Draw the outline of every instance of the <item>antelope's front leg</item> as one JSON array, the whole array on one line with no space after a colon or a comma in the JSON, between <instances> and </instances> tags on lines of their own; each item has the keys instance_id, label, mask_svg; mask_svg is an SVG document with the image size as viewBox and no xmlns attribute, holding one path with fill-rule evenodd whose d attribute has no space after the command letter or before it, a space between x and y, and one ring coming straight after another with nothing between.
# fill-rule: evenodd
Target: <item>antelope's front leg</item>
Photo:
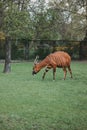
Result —
<instances>
[{"instance_id":1,"label":"antelope's front leg","mask_svg":"<svg viewBox=\"0 0 87 130\"><path fill-rule=\"evenodd\" d=\"M49 68L46 68L44 74L43 73L42 79L44 79L46 74L49 70Z\"/></svg>"},{"instance_id":2,"label":"antelope's front leg","mask_svg":"<svg viewBox=\"0 0 87 130\"><path fill-rule=\"evenodd\" d=\"M53 80L55 80L55 78L56 68L53 68Z\"/></svg>"}]
</instances>

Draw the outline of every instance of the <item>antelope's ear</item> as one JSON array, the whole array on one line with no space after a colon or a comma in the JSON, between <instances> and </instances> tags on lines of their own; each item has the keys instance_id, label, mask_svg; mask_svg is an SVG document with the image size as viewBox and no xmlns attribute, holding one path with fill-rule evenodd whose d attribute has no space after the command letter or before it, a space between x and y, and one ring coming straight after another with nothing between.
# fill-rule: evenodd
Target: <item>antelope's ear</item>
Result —
<instances>
[{"instance_id":1,"label":"antelope's ear","mask_svg":"<svg viewBox=\"0 0 87 130\"><path fill-rule=\"evenodd\" d=\"M36 65L38 62L39 56L37 55L34 61L34 65Z\"/></svg>"}]
</instances>

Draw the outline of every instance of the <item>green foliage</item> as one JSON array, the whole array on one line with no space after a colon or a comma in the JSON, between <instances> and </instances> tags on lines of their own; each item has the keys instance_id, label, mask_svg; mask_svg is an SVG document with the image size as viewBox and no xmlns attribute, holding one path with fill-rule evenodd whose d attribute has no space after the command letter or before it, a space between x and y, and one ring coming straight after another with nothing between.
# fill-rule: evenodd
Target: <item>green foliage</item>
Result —
<instances>
[{"instance_id":1,"label":"green foliage","mask_svg":"<svg viewBox=\"0 0 87 130\"><path fill-rule=\"evenodd\" d=\"M3 64L0 64L0 125L0 130L36 130L34 129L41 130L86 130L87 128L87 68L87 62L72 62L73 79L70 79L69 74L68 72L67 75L66 81L62 80L63 76L63 72L61 69L57 69L56 76L56 80L52 82L52 71L49 71L44 81L41 80L41 75L42 77L43 70L36 75L38 76L32 76L32 71L33 63L28 62L30 63L18 63L12 64L12 69L13 69L12 73L8 74L5 74L1 73L2 72Z\"/></svg>"},{"instance_id":2,"label":"green foliage","mask_svg":"<svg viewBox=\"0 0 87 130\"><path fill-rule=\"evenodd\" d=\"M47 48L48 49L44 48L40 48L35 52L35 56L38 55L39 55L40 60L41 59L45 58L49 53L50 55L50 50Z\"/></svg>"},{"instance_id":3,"label":"green foliage","mask_svg":"<svg viewBox=\"0 0 87 130\"><path fill-rule=\"evenodd\" d=\"M28 0L23 0L19 1L15 0L13 1L9 0L3 1L5 0L1 0L0 3L0 29L4 31L2 32L5 32L7 36L11 36L13 38L18 38L41 39L52 39L50 40L57 39L55 40L62 39L70 39L74 40L81 39L83 38L85 33L87 20L86 19L86 15L84 15L84 13L86 14L87 12L86 6L86 0L78 2L78 0L77 0L73 2L73 0L69 1L59 1L59 2L54 0L52 1L48 1L48 5L45 0L36 0L35 2Z\"/></svg>"},{"instance_id":4,"label":"green foliage","mask_svg":"<svg viewBox=\"0 0 87 130\"><path fill-rule=\"evenodd\" d=\"M79 51L80 47L80 42L78 41L71 41L63 40L65 41L59 40L61 41L56 41L57 45L56 43L53 49L53 51L64 51L68 53L69 53L73 60L74 59L79 59L79 53L80 49Z\"/></svg>"},{"instance_id":5,"label":"green foliage","mask_svg":"<svg viewBox=\"0 0 87 130\"><path fill-rule=\"evenodd\" d=\"M0 41L5 40L5 36L6 37L4 33L2 32L0 32Z\"/></svg>"},{"instance_id":6,"label":"green foliage","mask_svg":"<svg viewBox=\"0 0 87 130\"><path fill-rule=\"evenodd\" d=\"M8 17L5 17L5 21L6 25L5 23L5 29L7 26L7 28L6 32L7 30L9 34L7 35L11 35L13 38L17 38L15 37L22 39L20 38L25 38L29 37L29 32L30 34L29 29L29 14L26 12L22 11L20 12L16 11L14 12L8 12L10 13L6 16ZM27 35L26 33L27 31Z\"/></svg>"},{"instance_id":7,"label":"green foliage","mask_svg":"<svg viewBox=\"0 0 87 130\"><path fill-rule=\"evenodd\" d=\"M48 39L49 40L58 39L59 37L58 29L58 25L56 19L59 20L58 13L59 12L54 12L56 11L52 9L48 9L44 12L40 12L39 14L35 15L34 16L34 21L33 19L34 23L33 25L35 29L35 38L38 39L43 40L44 38L44 40Z\"/></svg>"}]
</instances>

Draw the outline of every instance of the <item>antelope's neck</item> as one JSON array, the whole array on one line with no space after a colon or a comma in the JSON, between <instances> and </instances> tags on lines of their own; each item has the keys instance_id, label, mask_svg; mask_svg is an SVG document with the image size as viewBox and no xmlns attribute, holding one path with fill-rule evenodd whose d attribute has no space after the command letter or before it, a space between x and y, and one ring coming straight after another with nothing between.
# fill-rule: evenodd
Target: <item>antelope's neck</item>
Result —
<instances>
[{"instance_id":1,"label":"antelope's neck","mask_svg":"<svg viewBox=\"0 0 87 130\"><path fill-rule=\"evenodd\" d=\"M46 58L43 60L38 64L40 68L44 68L48 63L47 58Z\"/></svg>"}]
</instances>

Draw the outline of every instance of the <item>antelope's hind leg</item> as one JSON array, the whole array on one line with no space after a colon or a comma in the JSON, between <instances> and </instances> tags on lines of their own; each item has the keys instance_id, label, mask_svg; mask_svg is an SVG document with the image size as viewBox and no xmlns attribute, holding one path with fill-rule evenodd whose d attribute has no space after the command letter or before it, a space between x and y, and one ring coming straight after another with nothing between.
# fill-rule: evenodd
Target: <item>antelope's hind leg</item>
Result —
<instances>
[{"instance_id":1,"label":"antelope's hind leg","mask_svg":"<svg viewBox=\"0 0 87 130\"><path fill-rule=\"evenodd\" d=\"M67 72L66 67L63 67L64 75L64 79L65 81L66 77Z\"/></svg>"},{"instance_id":2,"label":"antelope's hind leg","mask_svg":"<svg viewBox=\"0 0 87 130\"><path fill-rule=\"evenodd\" d=\"M72 71L69 65L68 68L68 69L70 73L71 77L72 78L73 78L72 75Z\"/></svg>"}]
</instances>

